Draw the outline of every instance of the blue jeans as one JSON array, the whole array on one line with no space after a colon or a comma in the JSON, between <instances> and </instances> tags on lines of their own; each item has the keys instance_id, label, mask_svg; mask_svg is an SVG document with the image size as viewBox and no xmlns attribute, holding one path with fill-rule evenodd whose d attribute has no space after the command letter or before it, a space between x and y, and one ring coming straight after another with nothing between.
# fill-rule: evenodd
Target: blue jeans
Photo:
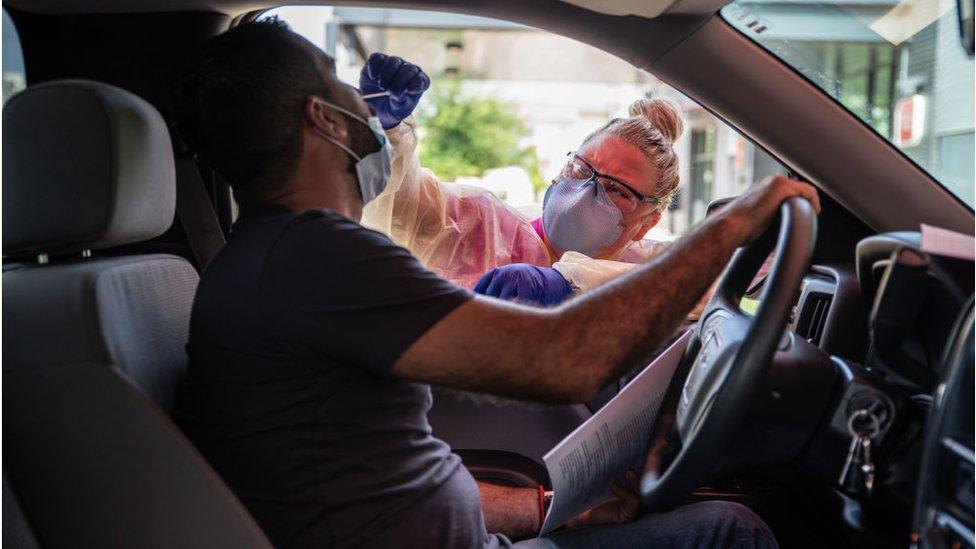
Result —
<instances>
[{"instance_id":1,"label":"blue jeans","mask_svg":"<svg viewBox=\"0 0 976 549\"><path fill-rule=\"evenodd\" d=\"M684 506L666 513L644 515L632 522L624 524L584 527L554 532L544 537L519 542L514 545L516 549L544 549L607 548L621 549L640 548L669 549L690 549L711 548L734 549L774 549L778 546L772 533L763 521L745 506L736 503L717 501L707 501Z\"/></svg>"}]
</instances>

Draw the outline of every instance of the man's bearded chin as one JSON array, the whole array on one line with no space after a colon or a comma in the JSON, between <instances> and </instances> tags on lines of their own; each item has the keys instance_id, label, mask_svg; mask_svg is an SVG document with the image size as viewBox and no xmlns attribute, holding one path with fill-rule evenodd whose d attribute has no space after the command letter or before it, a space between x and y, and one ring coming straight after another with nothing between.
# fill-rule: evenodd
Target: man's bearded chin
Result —
<instances>
[{"instance_id":1,"label":"man's bearded chin","mask_svg":"<svg viewBox=\"0 0 976 549\"><path fill-rule=\"evenodd\" d=\"M350 136L352 148L361 158L379 150L380 145L369 127L364 124L358 122L354 122L353 129Z\"/></svg>"}]
</instances>

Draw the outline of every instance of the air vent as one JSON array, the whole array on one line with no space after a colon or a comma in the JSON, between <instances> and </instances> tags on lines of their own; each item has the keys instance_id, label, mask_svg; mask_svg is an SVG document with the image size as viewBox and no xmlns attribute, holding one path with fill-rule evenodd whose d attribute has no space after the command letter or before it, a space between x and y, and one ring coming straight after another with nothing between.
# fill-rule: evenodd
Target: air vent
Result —
<instances>
[{"instance_id":1,"label":"air vent","mask_svg":"<svg viewBox=\"0 0 976 549\"><path fill-rule=\"evenodd\" d=\"M799 319L796 325L796 333L805 338L815 345L819 345L823 332L825 323L832 299L831 295L823 293L809 293L801 308Z\"/></svg>"}]
</instances>

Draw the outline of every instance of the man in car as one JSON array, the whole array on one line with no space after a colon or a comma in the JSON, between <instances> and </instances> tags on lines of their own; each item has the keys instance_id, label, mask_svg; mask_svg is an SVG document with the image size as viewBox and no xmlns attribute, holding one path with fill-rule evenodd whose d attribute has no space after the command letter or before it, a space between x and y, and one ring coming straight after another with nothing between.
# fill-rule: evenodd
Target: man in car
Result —
<instances>
[{"instance_id":1,"label":"man in car","mask_svg":"<svg viewBox=\"0 0 976 549\"><path fill-rule=\"evenodd\" d=\"M536 489L500 488L479 498L478 486L447 445L433 436L425 415L431 405L430 384L544 402L585 402L614 377L643 363L672 332L738 247L762 233L785 198L802 195L817 205L817 193L808 185L780 178L759 183L653 261L591 293L552 309L531 308L474 295L435 276L385 236L358 225L364 203L381 193L390 172L388 145L380 125L355 89L337 80L332 59L274 21L244 24L212 40L178 88L178 125L187 142L231 183L242 209L228 243L203 273L192 313L189 372L178 402L177 417L193 441L242 500L276 545L298 547L357 546L392 547L499 547L537 533L543 509ZM634 489L617 488L619 499L584 514L559 533L521 543L540 546L689 547L772 547L776 542L763 522L740 505L711 502L638 517Z\"/></svg>"}]
</instances>

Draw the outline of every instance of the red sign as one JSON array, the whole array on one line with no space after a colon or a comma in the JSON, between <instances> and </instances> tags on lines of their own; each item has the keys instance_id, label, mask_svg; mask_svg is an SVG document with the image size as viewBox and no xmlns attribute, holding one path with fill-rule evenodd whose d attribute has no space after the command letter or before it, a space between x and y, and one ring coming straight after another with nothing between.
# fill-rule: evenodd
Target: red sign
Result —
<instances>
[{"instance_id":1,"label":"red sign","mask_svg":"<svg viewBox=\"0 0 976 549\"><path fill-rule=\"evenodd\" d=\"M925 113L926 101L924 96L916 94L910 97L900 99L896 102L894 110L892 140L897 146L904 148L917 146L921 142L925 128Z\"/></svg>"}]
</instances>

